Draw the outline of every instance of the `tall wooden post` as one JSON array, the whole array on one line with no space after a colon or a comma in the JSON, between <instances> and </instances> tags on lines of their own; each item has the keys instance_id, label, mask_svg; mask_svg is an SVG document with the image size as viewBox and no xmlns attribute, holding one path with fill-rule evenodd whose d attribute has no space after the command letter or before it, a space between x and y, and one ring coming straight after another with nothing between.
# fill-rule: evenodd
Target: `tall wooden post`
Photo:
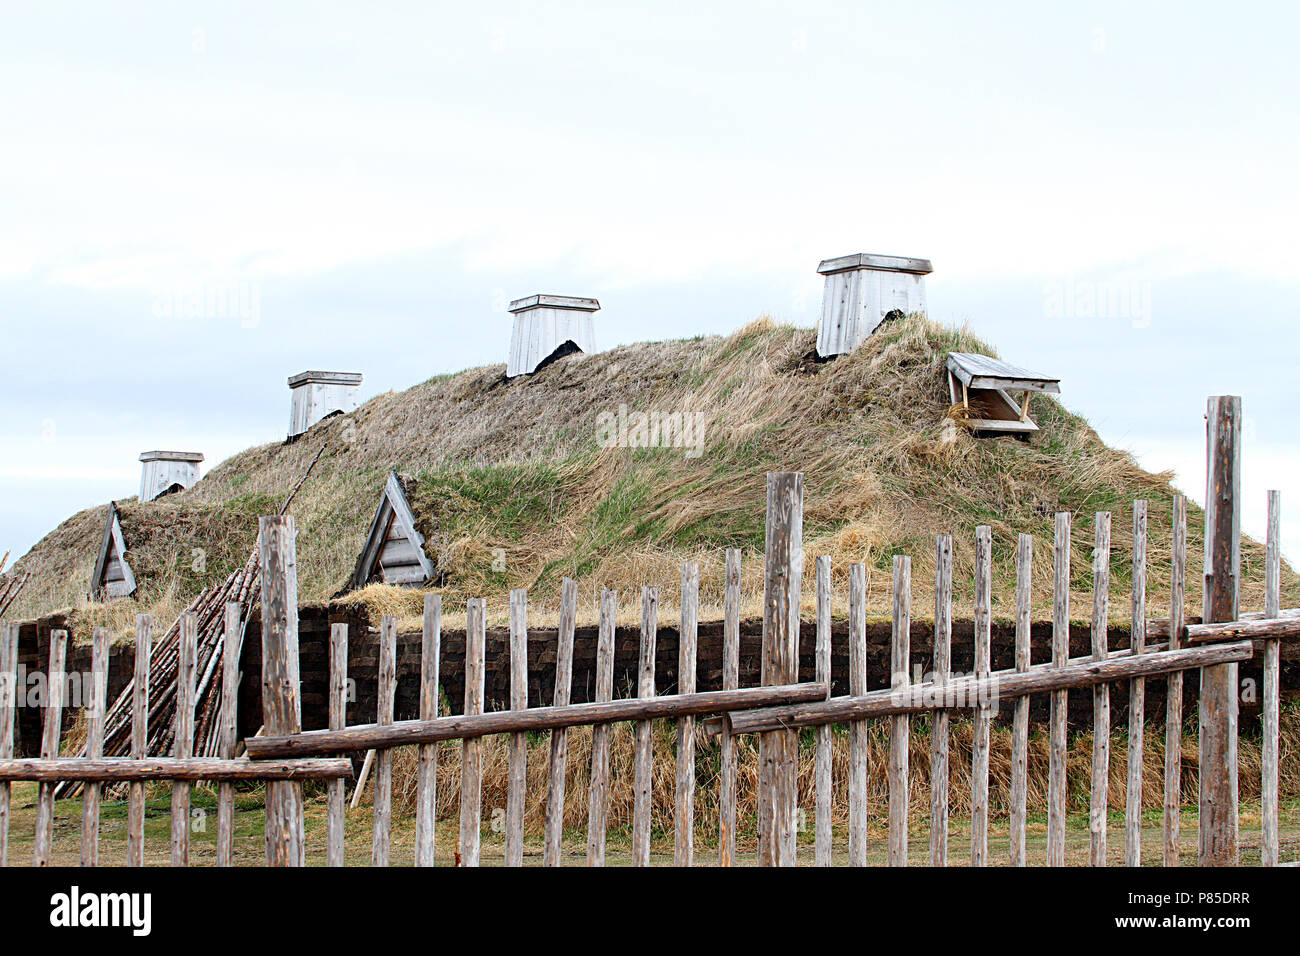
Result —
<instances>
[{"instance_id":1,"label":"tall wooden post","mask_svg":"<svg viewBox=\"0 0 1300 956\"><path fill-rule=\"evenodd\" d=\"M1234 621L1238 618L1240 559L1240 467L1241 399L1235 395L1209 398L1207 410L1207 485L1205 509L1203 617L1206 622ZM1238 668L1236 662L1201 668L1199 703L1199 865L1204 866L1232 866L1238 861L1238 789L1237 776Z\"/></svg>"},{"instance_id":2,"label":"tall wooden post","mask_svg":"<svg viewBox=\"0 0 1300 956\"><path fill-rule=\"evenodd\" d=\"M765 686L797 682L802 562L802 533L803 475L796 472L780 472L767 474L766 554L761 680ZM758 827L758 861L761 866L792 866L796 860L796 784L798 738L796 731L785 729L759 735Z\"/></svg>"},{"instance_id":3,"label":"tall wooden post","mask_svg":"<svg viewBox=\"0 0 1300 956\"><path fill-rule=\"evenodd\" d=\"M260 569L262 585L262 681L263 721L267 735L294 734L301 732L295 527L292 515L259 518ZM302 784L296 781L267 782L265 831L267 864L271 866L302 866L304 861Z\"/></svg>"}]
</instances>

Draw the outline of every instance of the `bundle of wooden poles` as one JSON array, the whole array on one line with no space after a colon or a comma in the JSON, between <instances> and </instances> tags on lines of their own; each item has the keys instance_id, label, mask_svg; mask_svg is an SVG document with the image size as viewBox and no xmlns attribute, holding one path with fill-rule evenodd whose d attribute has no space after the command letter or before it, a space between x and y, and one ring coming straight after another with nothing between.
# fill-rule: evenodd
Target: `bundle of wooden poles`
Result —
<instances>
[{"instance_id":1,"label":"bundle of wooden poles","mask_svg":"<svg viewBox=\"0 0 1300 956\"><path fill-rule=\"evenodd\" d=\"M7 576L0 575L0 617L2 617L9 607L16 599L28 581L30 575L25 573L21 575L12 574ZM8 561L9 554L7 551L0 561L0 571L2 573Z\"/></svg>"},{"instance_id":2,"label":"bundle of wooden poles","mask_svg":"<svg viewBox=\"0 0 1300 956\"><path fill-rule=\"evenodd\" d=\"M222 685L221 662L225 647L224 612L228 601L240 604L240 620L246 623L250 611L260 598L259 552L255 546L243 568L233 571L223 583L204 589L184 611L196 615L197 635L194 757L219 757L219 719ZM172 625L164 637L153 642L150 655L148 699L149 703L147 756L170 756L174 740L177 673L182 615ZM106 712L104 732L104 757L130 757L134 682L129 681ZM81 785L69 782L59 796L74 796ZM237 653L242 643L242 631L235 636ZM84 747L75 756L85 756Z\"/></svg>"}]
</instances>

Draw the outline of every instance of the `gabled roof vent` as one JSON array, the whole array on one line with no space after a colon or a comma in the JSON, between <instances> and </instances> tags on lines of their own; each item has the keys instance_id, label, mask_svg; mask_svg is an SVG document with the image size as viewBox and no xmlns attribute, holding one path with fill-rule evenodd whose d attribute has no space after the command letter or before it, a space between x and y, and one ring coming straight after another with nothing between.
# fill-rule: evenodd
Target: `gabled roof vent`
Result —
<instances>
[{"instance_id":1,"label":"gabled roof vent","mask_svg":"<svg viewBox=\"0 0 1300 956\"><path fill-rule=\"evenodd\" d=\"M416 528L415 518L410 506L402 479L394 471L388 478L366 541L357 563L352 582L353 588L360 588L372 582L400 585L418 585L433 578L436 567L425 551L425 539Z\"/></svg>"},{"instance_id":2,"label":"gabled roof vent","mask_svg":"<svg viewBox=\"0 0 1300 956\"><path fill-rule=\"evenodd\" d=\"M850 352L872 333L893 313L907 314L926 311L924 276L932 272L930 260L860 253L822 261L817 271L825 276L822 309L818 332L817 352L820 357L827 358Z\"/></svg>"},{"instance_id":3,"label":"gabled roof vent","mask_svg":"<svg viewBox=\"0 0 1300 956\"><path fill-rule=\"evenodd\" d=\"M290 441L305 432L322 419L334 413L349 413L357 408L357 393L363 377L361 373L309 370L290 377L287 382L291 390L291 416L288 437Z\"/></svg>"},{"instance_id":4,"label":"gabled roof vent","mask_svg":"<svg viewBox=\"0 0 1300 956\"><path fill-rule=\"evenodd\" d=\"M191 487L199 478L198 464L204 460L203 453L155 450L141 453L138 459L143 463L139 496L140 503L151 501L163 495Z\"/></svg>"},{"instance_id":5,"label":"gabled roof vent","mask_svg":"<svg viewBox=\"0 0 1300 956\"><path fill-rule=\"evenodd\" d=\"M511 343L506 372L507 378L534 372L550 359L576 350L589 353L595 351L593 313L601 308L599 302L592 298L539 294L512 301L508 309L514 315Z\"/></svg>"},{"instance_id":6,"label":"gabled roof vent","mask_svg":"<svg viewBox=\"0 0 1300 956\"><path fill-rule=\"evenodd\" d=\"M106 523L90 584L92 597L107 599L129 596L134 593L137 587L135 577L125 557L126 549L116 502L110 502Z\"/></svg>"}]
</instances>

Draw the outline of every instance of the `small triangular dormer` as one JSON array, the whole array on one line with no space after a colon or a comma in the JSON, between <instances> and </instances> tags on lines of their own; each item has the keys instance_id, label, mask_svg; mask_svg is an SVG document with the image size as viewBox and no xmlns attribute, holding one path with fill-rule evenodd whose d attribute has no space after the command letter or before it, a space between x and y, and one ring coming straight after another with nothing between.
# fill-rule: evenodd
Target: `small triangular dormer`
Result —
<instances>
[{"instance_id":1,"label":"small triangular dormer","mask_svg":"<svg viewBox=\"0 0 1300 956\"><path fill-rule=\"evenodd\" d=\"M436 568L424 550L425 538L416 530L414 517L401 481L393 471L387 481L365 545L359 557L352 583L356 589L373 582L410 586L423 583L433 578Z\"/></svg>"},{"instance_id":2,"label":"small triangular dormer","mask_svg":"<svg viewBox=\"0 0 1300 956\"><path fill-rule=\"evenodd\" d=\"M94 597L108 599L129 596L135 592L137 587L134 575L125 558L126 550L119 514L115 502L111 502L96 564L91 579L91 592Z\"/></svg>"}]
</instances>

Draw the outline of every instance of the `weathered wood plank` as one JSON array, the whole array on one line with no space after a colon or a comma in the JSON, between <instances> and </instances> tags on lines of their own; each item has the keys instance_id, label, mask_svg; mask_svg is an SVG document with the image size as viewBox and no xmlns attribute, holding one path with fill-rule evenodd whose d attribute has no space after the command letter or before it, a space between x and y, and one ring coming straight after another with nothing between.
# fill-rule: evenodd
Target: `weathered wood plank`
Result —
<instances>
[{"instance_id":1,"label":"weathered wood plank","mask_svg":"<svg viewBox=\"0 0 1300 956\"><path fill-rule=\"evenodd\" d=\"M187 611L181 615L176 678L173 754L178 760L193 756L195 694L195 677L198 631L197 614ZM172 785L171 804L171 866L176 867L189 866L191 784L178 781Z\"/></svg>"},{"instance_id":2,"label":"weathered wood plank","mask_svg":"<svg viewBox=\"0 0 1300 956\"><path fill-rule=\"evenodd\" d=\"M523 732L511 733L509 742L507 803L505 827L505 866L520 868L523 864L523 852L527 765L527 735ZM527 624L527 589L512 589L510 593L510 669L511 709L518 711L528 709Z\"/></svg>"},{"instance_id":3,"label":"weathered wood plank","mask_svg":"<svg viewBox=\"0 0 1300 956\"><path fill-rule=\"evenodd\" d=\"M1183 737L1183 671L1170 673L1167 682L1166 709L1164 801L1163 826L1163 862L1166 867L1178 866L1180 859L1179 838L1181 803L1181 752ZM1169 649L1178 650L1185 612L1186 522L1186 497L1175 494L1172 503L1171 596Z\"/></svg>"},{"instance_id":4,"label":"weathered wood plank","mask_svg":"<svg viewBox=\"0 0 1300 956\"><path fill-rule=\"evenodd\" d=\"M62 710L64 703L67 630L55 629L50 633L49 661L46 678L45 708L41 752L42 759L58 758L62 725ZM43 783L39 786L33 855L35 867L50 866L53 840L54 783Z\"/></svg>"},{"instance_id":5,"label":"weathered wood plank","mask_svg":"<svg viewBox=\"0 0 1300 956\"><path fill-rule=\"evenodd\" d=\"M330 664L328 718L330 730L342 730L346 725L348 641L348 624L335 622L331 625L330 640ZM342 779L329 782L327 800L327 848L326 865L332 867L343 867L345 862L346 782ZM417 832L417 848L421 842Z\"/></svg>"},{"instance_id":6,"label":"weathered wood plank","mask_svg":"<svg viewBox=\"0 0 1300 956\"><path fill-rule=\"evenodd\" d=\"M933 682L911 685L901 699L897 692L888 688L860 695L730 712L716 722L706 721L705 726L725 734L760 733L776 727L797 728L818 726L830 722L848 722L907 714L929 713L937 708L975 709L1033 694L1088 687L1141 676L1150 677L1193 668L1250 659L1254 648L1249 640L1168 651L1148 649L1143 655L1112 654L1102 663L1088 657L1071 660L1065 667L1033 666L1025 673L1005 669L981 678L969 677L938 684ZM822 684L792 685L788 690L822 688ZM1217 652L1203 657L1206 651Z\"/></svg>"},{"instance_id":7,"label":"weathered wood plank","mask_svg":"<svg viewBox=\"0 0 1300 956\"><path fill-rule=\"evenodd\" d=\"M867 786L868 752L867 723L859 719L850 724L849 807L849 866L863 866L867 865ZM866 627L866 563L853 563L850 567L849 612L848 632L850 667L849 673L850 695L861 696L867 692Z\"/></svg>"},{"instance_id":8,"label":"weathered wood plank","mask_svg":"<svg viewBox=\"0 0 1300 956\"><path fill-rule=\"evenodd\" d=\"M609 776L609 726L603 724L593 727L592 758L589 792L587 859L588 866L604 866L607 823ZM602 590L601 596L597 652L596 683L596 702L608 702L613 698L614 644L618 596L615 590Z\"/></svg>"},{"instance_id":9,"label":"weathered wood plank","mask_svg":"<svg viewBox=\"0 0 1300 956\"><path fill-rule=\"evenodd\" d=\"M95 627L92 634L92 655L91 678L86 709L87 719L87 736L85 756L90 759L102 758L104 746L104 728L107 692L109 635L108 628ZM85 787L83 796L82 837L80 863L84 868L98 866L101 789L101 784L91 783Z\"/></svg>"},{"instance_id":10,"label":"weathered wood plank","mask_svg":"<svg viewBox=\"0 0 1300 956\"><path fill-rule=\"evenodd\" d=\"M1068 754L1067 741L1068 696L1065 690L1053 692L1051 700L1049 735L1049 809L1046 865L1059 867L1065 864L1065 833L1067 797L1066 780ZM1053 593L1052 664L1058 668L1066 666L1069 656L1071 514L1067 511L1055 514L1054 543L1054 584Z\"/></svg>"},{"instance_id":11,"label":"weathered wood plank","mask_svg":"<svg viewBox=\"0 0 1300 956\"><path fill-rule=\"evenodd\" d=\"M1013 718L1010 823L1010 861L1012 866L1026 866L1026 825L1028 778L1028 732L1030 696L1017 697ZM1021 673L1028 672L1031 662L1032 563L1033 536L1021 533L1018 538L1016 596L1015 669Z\"/></svg>"},{"instance_id":12,"label":"weathered wood plank","mask_svg":"<svg viewBox=\"0 0 1300 956\"><path fill-rule=\"evenodd\" d=\"M731 548L726 550L725 565L723 641L723 688L728 691L738 688L739 660L740 580L741 554L739 549ZM719 797L719 866L730 867L735 860L735 834L737 803L736 794L736 762L735 741L727 734L721 742Z\"/></svg>"},{"instance_id":13,"label":"weathered wood plank","mask_svg":"<svg viewBox=\"0 0 1300 956\"><path fill-rule=\"evenodd\" d=\"M301 730L295 521L292 515L259 518L259 546L262 589L262 683L263 723L267 734L298 734ZM267 784L265 829L267 865L272 866L303 866L305 861L305 842L303 836L303 800L301 783L281 781Z\"/></svg>"},{"instance_id":14,"label":"weathered wood plank","mask_svg":"<svg viewBox=\"0 0 1300 956\"><path fill-rule=\"evenodd\" d=\"M635 726L633 840L633 866L648 866L650 857L650 836L652 785L652 721L640 719ZM640 655L638 670L638 697L646 699L655 697L655 655L657 632L658 588L643 586Z\"/></svg>"},{"instance_id":15,"label":"weathered wood plank","mask_svg":"<svg viewBox=\"0 0 1300 956\"><path fill-rule=\"evenodd\" d=\"M1109 776L1110 726L1109 685L1098 684L1093 686L1093 748L1089 822L1090 838L1090 861L1092 866L1106 866ZM1108 634L1111 514L1099 511L1095 518L1095 539L1093 557L1093 605L1091 631L1092 659L1103 662L1108 656Z\"/></svg>"},{"instance_id":16,"label":"weathered wood plank","mask_svg":"<svg viewBox=\"0 0 1300 956\"><path fill-rule=\"evenodd\" d=\"M889 768L889 815L888 860L890 866L906 866L908 861L909 762L910 718L906 715L895 715L891 720ZM911 609L911 558L906 556L895 556L893 567L893 597L891 643L891 689L901 690L909 686Z\"/></svg>"},{"instance_id":17,"label":"weathered wood plank","mask_svg":"<svg viewBox=\"0 0 1300 956\"><path fill-rule=\"evenodd\" d=\"M825 867L832 865L832 729L829 724L818 728L816 746L815 785L816 797L814 866ZM815 676L817 681L829 684L831 680L832 646L832 612L831 559L828 555L816 558L816 617Z\"/></svg>"},{"instance_id":18,"label":"weathered wood plank","mask_svg":"<svg viewBox=\"0 0 1300 956\"><path fill-rule=\"evenodd\" d=\"M762 671L763 685L794 683L798 678L799 607L803 552L802 539L803 475L797 472L774 472L767 475L767 491ZM797 735L790 729L767 731L760 736L757 819L759 866L793 866L796 862L796 799L798 748Z\"/></svg>"},{"instance_id":19,"label":"weathered wood plank","mask_svg":"<svg viewBox=\"0 0 1300 956\"><path fill-rule=\"evenodd\" d=\"M135 647L132 698L132 726L130 752L132 758L140 759L147 756L149 681L151 649L152 615L138 615L136 621ZM143 783L134 783L129 786L127 866L144 866L145 787Z\"/></svg>"},{"instance_id":20,"label":"weathered wood plank","mask_svg":"<svg viewBox=\"0 0 1300 956\"><path fill-rule=\"evenodd\" d=\"M374 789L372 831L372 866L385 867L390 865L392 781L392 749L379 749L376 754L374 774ZM377 684L377 723L381 726L391 725L394 717L396 682L396 648L397 634L396 617L385 614L381 619Z\"/></svg>"},{"instance_id":21,"label":"weathered wood plank","mask_svg":"<svg viewBox=\"0 0 1300 956\"><path fill-rule=\"evenodd\" d=\"M1280 707L1280 640L1271 638L1265 645L1264 654L1262 699L1261 846L1261 866L1276 866L1279 862L1279 765ZM1266 578L1265 617L1274 618L1280 615L1280 491L1270 490L1267 497Z\"/></svg>"},{"instance_id":22,"label":"weathered wood plank","mask_svg":"<svg viewBox=\"0 0 1300 956\"><path fill-rule=\"evenodd\" d=\"M480 738L466 738L462 745L462 766L458 853L460 866L477 867L480 859L481 827L482 742ZM483 713L485 698L485 631L486 601L480 598L467 601L465 669L465 693L464 714L470 716Z\"/></svg>"},{"instance_id":23,"label":"weathered wood plank","mask_svg":"<svg viewBox=\"0 0 1300 956\"><path fill-rule=\"evenodd\" d=\"M1240 443L1242 408L1239 396L1211 397L1207 403L1207 489L1205 506L1203 620L1208 623L1237 620L1240 576ZM1238 697L1238 666L1231 664L1202 669L1199 699L1199 866L1232 866L1238 863L1238 770L1237 747Z\"/></svg>"},{"instance_id":24,"label":"weathered wood plank","mask_svg":"<svg viewBox=\"0 0 1300 956\"><path fill-rule=\"evenodd\" d=\"M299 758L284 760L252 761L247 759L154 757L140 758L119 757L115 758L56 757L52 758L27 758L0 760L0 781L26 781L52 784L67 781L108 783L166 781L231 781L246 782L324 780L352 777L351 762L345 758Z\"/></svg>"},{"instance_id":25,"label":"weathered wood plank","mask_svg":"<svg viewBox=\"0 0 1300 956\"><path fill-rule=\"evenodd\" d=\"M693 866L694 839L695 757L695 717L679 717L676 723L676 761L674 866L682 867ZM685 562L682 567L681 626L679 633L678 693L693 694L696 690L696 666L698 626L699 565L694 562Z\"/></svg>"},{"instance_id":26,"label":"weathered wood plank","mask_svg":"<svg viewBox=\"0 0 1300 956\"><path fill-rule=\"evenodd\" d=\"M543 864L547 866L559 866L562 848L568 732L567 728L558 728L551 731L544 851ZM562 581L554 695L554 707L567 706L570 699L572 676L572 665L577 596L577 582L565 577Z\"/></svg>"},{"instance_id":27,"label":"weathered wood plank","mask_svg":"<svg viewBox=\"0 0 1300 956\"><path fill-rule=\"evenodd\" d=\"M1129 685L1129 712L1125 824L1125 861L1127 866L1141 866L1142 781L1145 716L1145 679L1136 677ZM1148 503L1138 499L1134 502L1133 525L1133 552L1131 614L1131 646L1135 654L1141 654L1145 648L1146 595L1147 579L1147 533Z\"/></svg>"},{"instance_id":28,"label":"weathered wood plank","mask_svg":"<svg viewBox=\"0 0 1300 956\"><path fill-rule=\"evenodd\" d=\"M932 720L931 758L931 803L930 866L941 867L947 866L948 850L949 779L950 728L948 711L935 711ZM952 596L952 540L951 535L941 534L936 536L935 619L933 661L934 682L941 687L949 680L951 664Z\"/></svg>"},{"instance_id":29,"label":"weathered wood plank","mask_svg":"<svg viewBox=\"0 0 1300 956\"><path fill-rule=\"evenodd\" d=\"M0 623L0 761L9 759L13 757L16 710L17 684L16 678L17 648L19 628L17 624ZM9 782L0 783L0 867L7 867L11 789Z\"/></svg>"},{"instance_id":30,"label":"weathered wood plank","mask_svg":"<svg viewBox=\"0 0 1300 956\"><path fill-rule=\"evenodd\" d=\"M415 866L432 867L435 862L437 790L437 745L421 744L418 751L416 815ZM435 720L438 715L442 600L441 595L426 595L424 600L422 626L420 700L420 714L422 719Z\"/></svg>"},{"instance_id":31,"label":"weathered wood plank","mask_svg":"<svg viewBox=\"0 0 1300 956\"><path fill-rule=\"evenodd\" d=\"M474 715L451 715L428 721L408 720L385 726L373 724L354 726L339 732L320 730L289 736L247 738L244 742L251 760L335 753L347 753L374 747L391 747L504 733L546 731L561 727L676 718L686 715L696 716L765 707L781 702L796 703L826 700L829 685L813 682L791 685L764 686L659 697L640 698L532 708L524 712L500 711Z\"/></svg>"},{"instance_id":32,"label":"weathered wood plank","mask_svg":"<svg viewBox=\"0 0 1300 956\"><path fill-rule=\"evenodd\" d=\"M222 677L219 718L218 756L224 759L234 759L238 744L237 729L237 705L242 628L241 617L241 605L237 602L228 602L225 607L224 628L222 643ZM218 867L229 867L233 865L234 818L234 786L228 782L218 783L218 811L216 853Z\"/></svg>"},{"instance_id":33,"label":"weathered wood plank","mask_svg":"<svg viewBox=\"0 0 1300 956\"><path fill-rule=\"evenodd\" d=\"M989 783L989 768L992 710L984 705L975 709L972 751L971 814L971 865L977 867L988 865ZM976 527L975 548L974 657L974 671L979 676L989 675L991 663L991 528L986 525Z\"/></svg>"}]
</instances>

